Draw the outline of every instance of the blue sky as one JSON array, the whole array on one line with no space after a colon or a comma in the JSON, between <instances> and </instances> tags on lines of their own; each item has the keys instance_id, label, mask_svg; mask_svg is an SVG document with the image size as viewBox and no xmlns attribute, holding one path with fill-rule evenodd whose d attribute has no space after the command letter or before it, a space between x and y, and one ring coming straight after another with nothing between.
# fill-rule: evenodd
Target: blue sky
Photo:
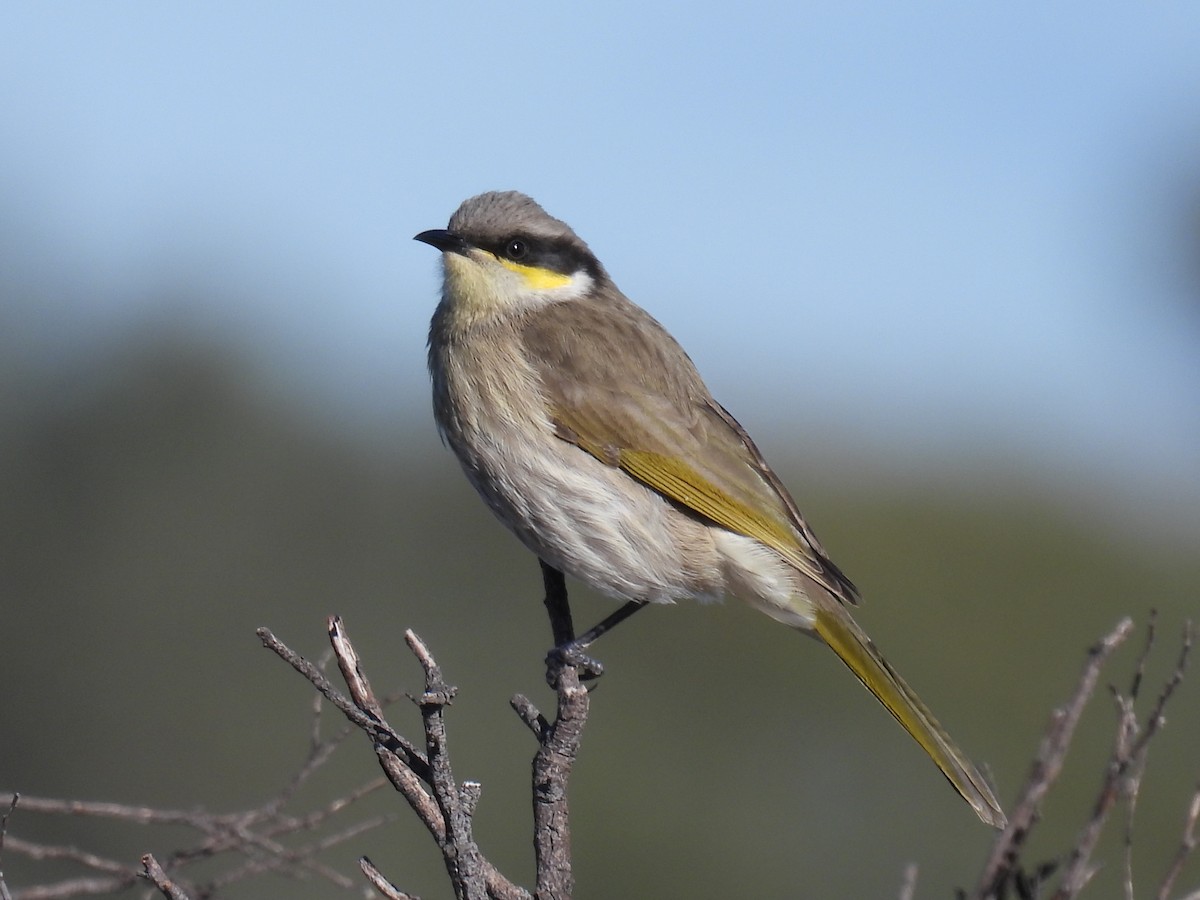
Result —
<instances>
[{"instance_id":1,"label":"blue sky","mask_svg":"<svg viewBox=\"0 0 1200 900\"><path fill-rule=\"evenodd\" d=\"M1200 192L1200 6L1191 3L820 4L611 3L584 8L562 4L75 3L7 2L0 11L0 219L8 275L47 286L37 302L9 312L25 352L64 362L148 323L173 319L232 333L317 403L374 417L427 408L423 336L436 294L436 255L410 236L443 223L462 198L488 188L521 188L578 229L627 293L663 321L692 353L716 394L756 431L831 429L878 451L938 461L976 452L1027 459L1052 471L1116 485L1114 496L1194 510L1200 503L1200 318L1186 271L1189 201Z\"/></svg>"}]
</instances>

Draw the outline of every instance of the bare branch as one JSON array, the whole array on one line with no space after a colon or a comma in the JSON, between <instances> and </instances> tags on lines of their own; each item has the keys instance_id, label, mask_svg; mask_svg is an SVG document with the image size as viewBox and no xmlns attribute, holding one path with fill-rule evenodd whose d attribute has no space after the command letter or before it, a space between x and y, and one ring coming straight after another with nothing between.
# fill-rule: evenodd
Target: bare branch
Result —
<instances>
[{"instance_id":1,"label":"bare branch","mask_svg":"<svg viewBox=\"0 0 1200 900\"><path fill-rule=\"evenodd\" d=\"M1116 648L1127 638L1133 627L1132 619L1126 618L1119 622L1112 632L1091 648L1075 692L1065 705L1053 711L1046 735L1041 743L1019 802L1010 815L1009 824L996 842L981 874L975 894L979 898L997 897L1004 881L1013 873L1022 846L1038 817L1042 801L1061 772L1073 734L1088 700L1094 692L1102 666Z\"/></svg>"},{"instance_id":2,"label":"bare branch","mask_svg":"<svg viewBox=\"0 0 1200 900\"><path fill-rule=\"evenodd\" d=\"M21 798L19 793L14 792L11 796L6 810L0 818L0 900L12 900L11 896L4 877L2 865L5 841L7 834L8 823L11 815L18 805Z\"/></svg>"},{"instance_id":3,"label":"bare branch","mask_svg":"<svg viewBox=\"0 0 1200 900\"><path fill-rule=\"evenodd\" d=\"M1181 873L1187 860L1197 845L1196 825L1200 819L1200 786L1198 786L1190 801L1185 819L1183 834L1180 845L1156 895L1157 900L1168 900L1170 892L1175 882Z\"/></svg>"},{"instance_id":4,"label":"bare branch","mask_svg":"<svg viewBox=\"0 0 1200 900\"><path fill-rule=\"evenodd\" d=\"M444 860L457 896L466 900L487 900L487 890L481 856L472 836L471 818L461 801L461 796L452 771L445 731L444 710L458 690L444 681L441 670L423 641L409 629L404 638L425 671L425 692L415 700L420 710L424 724L433 795L441 811L445 827L445 837L442 847Z\"/></svg>"},{"instance_id":5,"label":"bare branch","mask_svg":"<svg viewBox=\"0 0 1200 900\"><path fill-rule=\"evenodd\" d=\"M125 804L44 798L21 794L20 807L25 812L31 812L99 818L111 818L142 825L168 825L175 824L192 825L197 815L191 811L165 810ZM13 795L0 795L1 803Z\"/></svg>"},{"instance_id":6,"label":"bare branch","mask_svg":"<svg viewBox=\"0 0 1200 900\"><path fill-rule=\"evenodd\" d=\"M380 721L383 721L383 708L378 700L372 687L362 670L357 652L346 636L340 617L332 616L327 621L327 630L338 665L356 707Z\"/></svg>"},{"instance_id":7,"label":"bare branch","mask_svg":"<svg viewBox=\"0 0 1200 900\"><path fill-rule=\"evenodd\" d=\"M168 900L190 900L188 894L183 890L167 875L153 855L145 854L141 860L146 878L153 882L156 886Z\"/></svg>"},{"instance_id":8,"label":"bare branch","mask_svg":"<svg viewBox=\"0 0 1200 900\"><path fill-rule=\"evenodd\" d=\"M12 851L35 861L65 861L75 863L95 871L125 878L130 875L130 867L119 862L73 847L67 846L32 843L15 837L10 837L8 846Z\"/></svg>"},{"instance_id":9,"label":"bare branch","mask_svg":"<svg viewBox=\"0 0 1200 900\"><path fill-rule=\"evenodd\" d=\"M568 786L590 709L590 694L581 681L581 668L567 654L550 654L547 675L558 702L551 721L524 695L513 696L512 706L538 743L532 766L536 884L532 892L509 880L482 854L473 835L474 817L483 787L477 782L457 779L452 769L445 715L456 694L427 645L411 630L404 637L424 674L423 692L410 697L420 712L423 736L416 744L404 738L388 723L384 713L396 695L378 699L340 618L328 620L329 643L350 696L336 690L321 669L287 647L264 628L258 631L264 645L286 661L344 714L348 723L327 739L321 736L321 705L314 706L312 732L305 760L281 790L259 807L234 813L153 809L131 805L19 797L21 811L119 820L148 826L183 825L199 831L199 841L159 861L147 853L137 867L74 848L32 844L6 834L18 796L0 795L9 808L0 819L0 849L32 858L64 860L86 868L92 875L18 891L19 900L52 900L120 891L148 881L171 900L210 896L226 886L266 872L313 875L346 890L361 885L319 861L319 854L398 817L395 813L370 817L329 832L327 826L354 804L390 783L407 801L436 842L458 900L569 900L574 891ZM1195 636L1189 622L1174 670L1141 723L1134 708L1145 689L1145 672L1157 634L1153 616L1125 692L1111 689L1117 716L1113 745L1090 816L1062 864L1053 900L1071 900L1082 891L1098 868L1091 859L1114 805L1125 802L1123 887L1126 900L1134 899L1133 823L1150 743L1165 725L1165 708L1182 682ZM1020 858L1046 795L1060 775L1082 711L1095 691L1102 667L1132 632L1132 621L1124 619L1088 652L1078 683L1065 704L1053 713L1008 828L996 839L972 899L1038 898L1060 865L1056 861L1025 869ZM357 730L363 732L372 744L384 774L303 815L285 812L297 792ZM1187 805L1181 841L1155 896L1166 900L1195 850L1200 819L1200 786ZM544 566L548 610L556 638L573 634L563 576ZM243 853L241 862L201 884L183 880L187 865L223 853ZM394 900L418 900L397 887L363 856L359 868L380 896ZM918 874L916 864L906 867L899 898L914 899ZM0 871L0 900L12 899ZM303 841L283 839L307 832ZM1181 900L1200 900L1195 893Z\"/></svg>"},{"instance_id":10,"label":"bare branch","mask_svg":"<svg viewBox=\"0 0 1200 900\"><path fill-rule=\"evenodd\" d=\"M386 900L420 900L420 898L403 892L385 878L382 874L366 856L359 858L360 867L367 879Z\"/></svg>"},{"instance_id":11,"label":"bare branch","mask_svg":"<svg viewBox=\"0 0 1200 900\"><path fill-rule=\"evenodd\" d=\"M389 725L341 620L332 616L328 622L328 632L338 665L353 698L346 698L333 688L316 667L292 651L263 628L259 632L262 643L294 667L371 739L383 772L421 819L440 849L457 898L500 898L504 900L528 900L530 894L507 879L481 855L472 836L471 819L482 788L474 782L457 783L451 769L443 713L457 690L446 683L430 650L414 632L406 632L406 641L425 672L425 691L413 699L421 712L425 735L425 753L420 752ZM380 884L390 883L380 874Z\"/></svg>"},{"instance_id":12,"label":"bare branch","mask_svg":"<svg viewBox=\"0 0 1200 900\"><path fill-rule=\"evenodd\" d=\"M1185 626L1182 644L1175 668L1142 723L1138 719L1135 706L1143 690L1147 661L1156 641L1156 616L1151 614L1145 642L1135 661L1127 693L1110 688L1117 714L1113 745L1090 816L1064 859L1053 900L1071 900L1079 895L1098 869L1091 859L1114 805L1123 800L1126 811L1122 884L1125 900L1135 898L1133 855L1133 825L1142 780L1146 769L1150 744L1165 725L1165 708L1182 682L1194 640L1191 622ZM1091 650L1077 689L1065 707L1055 711L1011 824L996 842L974 896L978 900L1004 897L1014 892L1018 898L1036 898L1059 865L1055 860L1027 871L1019 858L1026 838L1037 819L1042 798L1059 774L1075 727L1086 701L1094 691L1101 666L1132 629L1128 618ZM1165 900L1194 844L1195 813L1190 809L1182 846L1160 891L1160 900Z\"/></svg>"},{"instance_id":13,"label":"bare branch","mask_svg":"<svg viewBox=\"0 0 1200 900\"><path fill-rule=\"evenodd\" d=\"M68 900L72 898L84 896L102 896L126 890L136 882L136 875L125 878L75 878L49 884L35 886L18 890L19 900Z\"/></svg>"},{"instance_id":14,"label":"bare branch","mask_svg":"<svg viewBox=\"0 0 1200 900\"><path fill-rule=\"evenodd\" d=\"M1139 726L1134 705L1143 678L1145 663L1155 638L1155 616L1151 614L1145 646L1136 663L1129 695L1125 697L1113 690L1119 716L1115 744L1101 789L1095 804L1092 817L1071 853L1058 891L1054 895L1053 900L1066 900L1077 895L1092 876L1094 869L1089 862L1111 809L1123 792L1127 799L1131 823L1143 774L1145 769L1150 741L1158 734L1165 722L1164 710L1168 701L1182 682L1191 648L1191 625L1186 626L1179 658L1173 673L1161 692L1144 725ZM1132 865L1129 861L1126 873L1126 889L1129 897L1133 896ZM1131 837L1127 836L1126 858L1131 857Z\"/></svg>"},{"instance_id":15,"label":"bare branch","mask_svg":"<svg viewBox=\"0 0 1200 900\"><path fill-rule=\"evenodd\" d=\"M264 646L277 654L307 679L356 726L372 735L373 739L386 745L391 750L401 756L410 767L423 779L428 775L428 764L424 757L415 747L389 728L384 727L374 712L369 714L360 709L349 699L336 690L318 668L282 643L267 628L261 628L256 631ZM341 621L335 617L330 619L331 640Z\"/></svg>"},{"instance_id":16,"label":"bare branch","mask_svg":"<svg viewBox=\"0 0 1200 900\"><path fill-rule=\"evenodd\" d=\"M472 819L482 788L477 782L457 782L452 770L445 726L445 711L457 690L447 683L428 646L411 630L405 633L406 642L425 672L425 690L413 699L421 713L425 735L424 755L389 726L341 620L332 617L327 626L340 670L350 690L350 699L340 695L315 667L281 643L266 628L258 631L263 643L300 672L355 725L371 736L382 768L392 784L402 793L440 847L456 896L466 899L524 900L532 895L506 878L482 856L472 836ZM537 868L536 896L541 900L567 900L573 891L567 786L587 718L589 699L575 666L566 660L552 658L548 675L557 693L557 717L550 723L525 696L513 697L512 706L539 741L533 764L535 857ZM547 606L555 635L569 640L573 632L563 576L551 567L543 567L547 589ZM363 870L385 897L403 894L373 866Z\"/></svg>"},{"instance_id":17,"label":"bare branch","mask_svg":"<svg viewBox=\"0 0 1200 900\"><path fill-rule=\"evenodd\" d=\"M539 742L543 741L550 726L548 721L531 701L523 695L519 694L513 697L510 702L511 706Z\"/></svg>"},{"instance_id":18,"label":"bare branch","mask_svg":"<svg viewBox=\"0 0 1200 900\"><path fill-rule=\"evenodd\" d=\"M163 810L131 805L21 796L22 812L115 820L151 827L166 825L189 827L200 834L195 844L180 848L158 865L180 891L206 897L222 887L268 872L312 874L347 890L357 884L316 859L318 853L395 819L396 814L374 816L350 824L332 833L318 834L362 798L377 791L386 781L378 778L328 802L324 807L300 816L285 811L300 785L312 777L345 741L348 730L322 741L316 728L307 759L280 791L257 808L231 813L213 813L200 810ZM32 843L10 835L7 842L8 850L33 860L68 862L92 871L96 877L75 878L23 888L16 893L20 900L44 900L115 893L147 879L145 865L107 858L73 847ZM220 873L202 887L185 883L180 875L190 864L224 854L244 855L247 859ZM288 845L282 840L310 832L312 837Z\"/></svg>"}]
</instances>

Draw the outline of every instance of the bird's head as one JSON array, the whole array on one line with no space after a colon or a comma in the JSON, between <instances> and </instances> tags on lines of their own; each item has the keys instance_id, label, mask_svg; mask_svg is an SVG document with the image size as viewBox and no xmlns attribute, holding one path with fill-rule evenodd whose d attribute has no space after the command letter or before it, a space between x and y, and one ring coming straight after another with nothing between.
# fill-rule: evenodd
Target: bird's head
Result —
<instances>
[{"instance_id":1,"label":"bird's head","mask_svg":"<svg viewBox=\"0 0 1200 900\"><path fill-rule=\"evenodd\" d=\"M414 238L443 252L444 276L443 303L459 327L524 313L541 305L582 298L608 277L584 241L565 223L549 215L527 195L511 192L487 192L464 201L451 218L447 228L423 231Z\"/></svg>"}]
</instances>

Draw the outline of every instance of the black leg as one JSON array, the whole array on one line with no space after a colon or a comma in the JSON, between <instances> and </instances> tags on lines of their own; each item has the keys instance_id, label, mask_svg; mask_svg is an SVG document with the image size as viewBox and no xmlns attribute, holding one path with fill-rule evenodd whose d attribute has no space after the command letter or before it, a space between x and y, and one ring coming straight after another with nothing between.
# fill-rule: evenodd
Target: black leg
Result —
<instances>
[{"instance_id":1,"label":"black leg","mask_svg":"<svg viewBox=\"0 0 1200 900\"><path fill-rule=\"evenodd\" d=\"M573 621L569 605L564 576L561 571L539 559L543 576L545 591L544 603L548 612L552 629L554 645L558 646L575 641Z\"/></svg>"},{"instance_id":2,"label":"black leg","mask_svg":"<svg viewBox=\"0 0 1200 900\"><path fill-rule=\"evenodd\" d=\"M568 646L577 650L582 650L588 647L600 637L647 605L644 601L634 601L627 602L581 636L568 642Z\"/></svg>"},{"instance_id":3,"label":"black leg","mask_svg":"<svg viewBox=\"0 0 1200 900\"><path fill-rule=\"evenodd\" d=\"M645 606L643 601L629 601L579 637L558 644L547 654L547 680L553 687L556 683L558 670L564 666L572 666L578 670L580 679L586 681L595 679L602 675L604 670L602 665L584 652L595 640Z\"/></svg>"},{"instance_id":4,"label":"black leg","mask_svg":"<svg viewBox=\"0 0 1200 900\"><path fill-rule=\"evenodd\" d=\"M573 623L563 573L543 560L539 560L546 594L544 601L549 615L555 644L547 657L547 680L553 687L557 681L557 671L564 666L571 666L579 669L579 677L584 680L594 679L603 673L603 666L583 652L601 636L645 606L643 601L629 601L579 637L575 637Z\"/></svg>"}]
</instances>

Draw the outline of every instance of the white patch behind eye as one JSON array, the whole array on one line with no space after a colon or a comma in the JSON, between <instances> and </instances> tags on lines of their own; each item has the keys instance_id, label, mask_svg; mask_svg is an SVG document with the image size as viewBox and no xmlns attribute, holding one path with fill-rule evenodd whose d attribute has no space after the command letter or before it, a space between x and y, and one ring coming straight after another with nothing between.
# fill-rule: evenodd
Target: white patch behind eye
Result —
<instances>
[{"instance_id":1,"label":"white patch behind eye","mask_svg":"<svg viewBox=\"0 0 1200 900\"><path fill-rule=\"evenodd\" d=\"M589 293L594 283L592 278L586 271L581 269L570 276L570 281L565 284L544 290L548 298L554 300L572 300L582 298Z\"/></svg>"}]
</instances>

